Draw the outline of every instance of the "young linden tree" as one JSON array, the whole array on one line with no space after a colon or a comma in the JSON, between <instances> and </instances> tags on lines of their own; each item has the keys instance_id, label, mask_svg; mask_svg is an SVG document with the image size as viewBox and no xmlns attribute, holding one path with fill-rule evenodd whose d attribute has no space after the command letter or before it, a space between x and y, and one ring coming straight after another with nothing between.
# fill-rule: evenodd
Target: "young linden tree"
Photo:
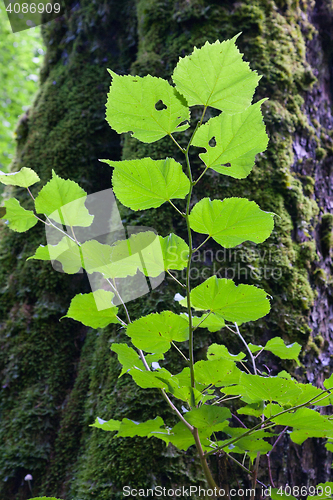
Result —
<instances>
[{"instance_id":1,"label":"young linden tree","mask_svg":"<svg viewBox=\"0 0 333 500\"><path fill-rule=\"evenodd\" d=\"M10 229L20 232L27 231L40 221L60 235L55 244L41 245L30 259L57 261L63 272L73 274L83 269L89 274L98 272L104 285L90 293L76 295L72 300L66 316L93 328L102 328L112 323L126 331L129 343L114 343L111 348L122 367L120 376L131 377L140 388L157 389L176 417L172 428L159 416L140 423L127 419L106 421L98 416L92 426L113 434L115 438L137 436L161 440L182 450L195 447L209 488L215 496L225 497L209 468L209 455L226 454L252 484L254 498L256 486L268 489L272 499L285 498L284 485L275 485L270 466L269 455L282 435L288 431L293 442L300 446L307 438L325 438L327 450L333 451L333 422L330 416L321 413L320 408L332 404L333 375L324 382L324 389L298 382L284 371L272 376L259 371L255 362L262 351L269 351L280 358L298 361L301 345L286 345L280 337L271 338L264 346L247 344L240 331L241 324L263 318L270 311L270 302L265 290L213 276L191 289L190 273L192 256L211 238L224 248L232 248L246 241L261 243L269 237L273 229L273 214L261 210L257 204L244 198L202 199L193 205L192 196L196 186L209 168L236 179L243 179L250 174L257 154L266 150L268 140L261 112L262 101L252 103L253 95L260 78L243 59L236 46L237 35L228 41L209 43L180 59L172 75L172 83L158 77L120 76L110 70L112 82L107 101L106 118L111 128L120 134L130 132L134 138L145 143L152 143L168 136L183 155L183 165L172 158L126 160L122 161L102 160L113 167L112 180L113 191L121 204L135 211L159 207L169 202L187 227L187 242L173 233L164 238L151 231L140 232L129 237L100 243L89 230L94 218L86 206L87 194L74 181L61 179L54 171L51 179L34 197L29 188L40 180L34 171L24 167L18 172L0 175L1 183L27 189L34 201L34 211L27 210L14 198L5 199L2 214ZM184 296L179 301L185 312L178 314L169 309L132 320L118 287L119 280L133 279L139 275L154 278L174 270L187 270L184 284L175 278ZM244 352L232 355L224 344L210 344L204 360L195 360L193 347L194 335L199 336L202 328L215 332L227 327L244 343ZM326 498L333 483L325 483L303 491L296 486L289 489L288 497ZM172 346L182 355L183 369L174 375L160 364ZM202 172L195 180L192 174L189 153L194 154L201 147ZM269 484L261 483L257 480L261 455L267 456ZM185 148L175 137L190 128L191 136ZM191 123L190 109L193 105L201 108L201 116L196 123ZM233 421L229 401L237 397L241 404ZM192 232L204 235L203 244L193 248ZM205 120L207 108L215 108L214 117ZM181 200L177 208L171 200Z\"/></svg>"}]
</instances>

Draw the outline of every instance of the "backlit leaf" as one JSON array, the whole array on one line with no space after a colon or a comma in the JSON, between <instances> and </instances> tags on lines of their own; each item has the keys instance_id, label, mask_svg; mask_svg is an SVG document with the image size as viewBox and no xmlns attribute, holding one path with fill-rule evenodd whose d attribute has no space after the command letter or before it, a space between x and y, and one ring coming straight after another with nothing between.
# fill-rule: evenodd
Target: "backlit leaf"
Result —
<instances>
[{"instance_id":1,"label":"backlit leaf","mask_svg":"<svg viewBox=\"0 0 333 500\"><path fill-rule=\"evenodd\" d=\"M87 196L85 191L76 183L70 180L64 180L52 171L52 178L41 190L35 200L35 205L37 213L43 213L59 223L69 226L76 226L87 227L91 225L93 221L93 217L88 211L84 204Z\"/></svg>"},{"instance_id":2,"label":"backlit leaf","mask_svg":"<svg viewBox=\"0 0 333 500\"><path fill-rule=\"evenodd\" d=\"M255 71L251 71L248 63L243 61L240 53L235 44L238 34L231 39L221 42L217 41L211 45L208 41L199 49L195 48L192 54L180 59L175 69L172 77L177 89L185 96L190 106L197 105L210 106L231 113L236 113L245 109L250 105L254 91L260 78Z\"/></svg>"},{"instance_id":3,"label":"backlit leaf","mask_svg":"<svg viewBox=\"0 0 333 500\"><path fill-rule=\"evenodd\" d=\"M148 75L144 77L127 75L120 76L110 70L112 81L106 107L106 119L111 127L119 133L132 132L133 137L143 142L152 143L174 132L179 132L187 129L189 125L185 124L181 125L182 122L189 120L189 110L184 100L177 93L175 89L166 80ZM157 109L161 100L163 109Z\"/></svg>"},{"instance_id":4,"label":"backlit leaf","mask_svg":"<svg viewBox=\"0 0 333 500\"><path fill-rule=\"evenodd\" d=\"M202 360L195 363L194 366L195 380L204 385L207 386L211 384L217 386L228 385L238 383L242 372L237 368L234 362L230 360L226 360L222 362L221 360L207 361Z\"/></svg>"},{"instance_id":5,"label":"backlit leaf","mask_svg":"<svg viewBox=\"0 0 333 500\"><path fill-rule=\"evenodd\" d=\"M5 173L0 171L0 181L2 184L15 186L27 188L36 183L40 181L39 177L33 170L29 168L23 167L19 172L9 173Z\"/></svg>"},{"instance_id":6,"label":"backlit leaf","mask_svg":"<svg viewBox=\"0 0 333 500\"><path fill-rule=\"evenodd\" d=\"M189 248L186 242L182 238L172 233L167 236L163 238L164 237L159 236L160 243L162 251L165 271L170 270L181 270L187 267L189 251Z\"/></svg>"},{"instance_id":7,"label":"backlit leaf","mask_svg":"<svg viewBox=\"0 0 333 500\"><path fill-rule=\"evenodd\" d=\"M254 286L241 284L237 286L232 280L224 279L220 279L213 275L203 283L198 286L191 291L191 304L194 307L212 311L222 316L225 320L235 322L239 324L249 321L253 321L266 315L270 309L270 305L265 291Z\"/></svg>"},{"instance_id":8,"label":"backlit leaf","mask_svg":"<svg viewBox=\"0 0 333 500\"><path fill-rule=\"evenodd\" d=\"M113 293L100 289L94 292L86 294L77 294L72 300L67 314L64 316L79 321L85 325L94 328L103 328L111 323L120 323L116 316L118 308L112 305L111 301L114 295Z\"/></svg>"},{"instance_id":9,"label":"backlit leaf","mask_svg":"<svg viewBox=\"0 0 333 500\"><path fill-rule=\"evenodd\" d=\"M164 269L163 257L159 237L152 230L131 235L127 240L118 241L112 246L100 243L95 240L85 242L81 247L85 268L88 273L98 272L103 274L107 278L120 278L128 276L134 276L138 270L142 272L147 276L156 277L160 275Z\"/></svg>"},{"instance_id":10,"label":"backlit leaf","mask_svg":"<svg viewBox=\"0 0 333 500\"><path fill-rule=\"evenodd\" d=\"M216 117L212 118L206 123L199 128L194 137L192 145L205 148L208 151L199 155L206 166L222 174L240 179L247 177L251 171L257 154L266 150L268 143L268 138L262 118L260 107L263 101L259 101L242 112L235 115L230 115L223 113ZM214 144L210 145L212 138L215 138Z\"/></svg>"},{"instance_id":11,"label":"backlit leaf","mask_svg":"<svg viewBox=\"0 0 333 500\"><path fill-rule=\"evenodd\" d=\"M207 354L207 359L211 361L218 359L227 359L235 361L239 361L245 358L246 357L244 353L240 353L237 355L230 354L226 346L224 345L215 344L211 344L208 349Z\"/></svg>"},{"instance_id":12,"label":"backlit leaf","mask_svg":"<svg viewBox=\"0 0 333 500\"><path fill-rule=\"evenodd\" d=\"M210 428L210 433L207 435L210 435L216 425L225 421L226 419L231 418L231 413L229 409L217 406L203 405L200 407L192 410L186 413L186 419L190 424L199 429L209 430Z\"/></svg>"},{"instance_id":13,"label":"backlit leaf","mask_svg":"<svg viewBox=\"0 0 333 500\"><path fill-rule=\"evenodd\" d=\"M115 437L135 437L133 436L147 437L149 438L153 436L153 433L161 430L166 431L160 428L164 425L164 420L160 417L140 423L135 421L130 420L126 418L122 419L122 421L112 419L108 421L105 421L97 417L94 424L90 426L98 428L108 431L118 431Z\"/></svg>"},{"instance_id":14,"label":"backlit leaf","mask_svg":"<svg viewBox=\"0 0 333 500\"><path fill-rule=\"evenodd\" d=\"M221 245L226 248L234 247L247 240L257 243L261 243L267 239L271 233L274 225L273 214L262 211L255 202L242 198L229 198L222 200L214 200L212 201L208 198L204 198L194 206L189 217L191 229L199 233L207 234Z\"/></svg>"},{"instance_id":15,"label":"backlit leaf","mask_svg":"<svg viewBox=\"0 0 333 500\"><path fill-rule=\"evenodd\" d=\"M47 246L40 245L37 249L34 255L28 258L27 260L33 259L42 260L54 260L58 261L62 264L62 268L64 272L70 274L74 274L78 272L81 268L81 262L80 251L78 245L66 236L56 245L45 245Z\"/></svg>"},{"instance_id":16,"label":"backlit leaf","mask_svg":"<svg viewBox=\"0 0 333 500\"><path fill-rule=\"evenodd\" d=\"M164 311L161 313L154 313L136 320L128 325L126 331L134 346L147 352L154 353L163 353L169 350L171 346L171 341L184 341L188 339L188 320L170 311Z\"/></svg>"},{"instance_id":17,"label":"backlit leaf","mask_svg":"<svg viewBox=\"0 0 333 500\"><path fill-rule=\"evenodd\" d=\"M4 202L6 213L2 218L8 221L10 229L17 232L24 232L28 230L37 224L38 220L35 216L33 212L25 209L21 206L18 200L14 198L10 198Z\"/></svg>"},{"instance_id":18,"label":"backlit leaf","mask_svg":"<svg viewBox=\"0 0 333 500\"><path fill-rule=\"evenodd\" d=\"M161 206L165 202L176 198L184 199L188 193L190 185L188 177L183 173L181 165L172 158L167 158L164 160L154 160L150 158L144 158L142 159L118 161L102 160L106 163L114 167L112 178L113 189L117 197L122 204L134 210L142 210Z\"/></svg>"}]
</instances>

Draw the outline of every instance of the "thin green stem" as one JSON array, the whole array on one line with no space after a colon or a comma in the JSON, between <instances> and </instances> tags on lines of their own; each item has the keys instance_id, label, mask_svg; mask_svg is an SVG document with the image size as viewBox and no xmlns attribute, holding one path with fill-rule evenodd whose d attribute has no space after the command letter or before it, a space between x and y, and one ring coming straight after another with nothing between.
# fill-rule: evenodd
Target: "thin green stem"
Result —
<instances>
[{"instance_id":1,"label":"thin green stem","mask_svg":"<svg viewBox=\"0 0 333 500\"><path fill-rule=\"evenodd\" d=\"M198 180L194 181L194 187L197 184L206 172L208 169L208 167L206 166L202 173L200 175L197 179Z\"/></svg>"},{"instance_id":2,"label":"thin green stem","mask_svg":"<svg viewBox=\"0 0 333 500\"><path fill-rule=\"evenodd\" d=\"M180 282L177 278L174 278L176 277L171 274L169 270L165 271L168 273L170 277L174 279L178 284L184 288L186 288L186 286Z\"/></svg>"},{"instance_id":3,"label":"thin green stem","mask_svg":"<svg viewBox=\"0 0 333 500\"><path fill-rule=\"evenodd\" d=\"M205 317L203 318L202 319L198 324L198 325L193 328L193 332L208 318L212 311L209 311Z\"/></svg>"},{"instance_id":4,"label":"thin green stem","mask_svg":"<svg viewBox=\"0 0 333 500\"><path fill-rule=\"evenodd\" d=\"M185 217L185 214L178 209L171 200L168 200L172 207L183 217Z\"/></svg>"},{"instance_id":5,"label":"thin green stem","mask_svg":"<svg viewBox=\"0 0 333 500\"><path fill-rule=\"evenodd\" d=\"M186 357L183 353L172 340L171 343L173 346L181 355L186 361L187 362L189 362L188 358L186 358Z\"/></svg>"},{"instance_id":6,"label":"thin green stem","mask_svg":"<svg viewBox=\"0 0 333 500\"><path fill-rule=\"evenodd\" d=\"M192 253L194 254L196 252L209 240L211 236L208 236L198 247L194 249Z\"/></svg>"},{"instance_id":7,"label":"thin green stem","mask_svg":"<svg viewBox=\"0 0 333 500\"><path fill-rule=\"evenodd\" d=\"M172 135L173 134L169 134L170 137L176 145L183 153L185 152L184 148L182 148L176 140Z\"/></svg>"},{"instance_id":8,"label":"thin green stem","mask_svg":"<svg viewBox=\"0 0 333 500\"><path fill-rule=\"evenodd\" d=\"M257 374L257 370L256 366L255 359L248 345L245 340L240 333L237 323L234 323L236 328L237 334L244 344L250 356L253 366L254 373L255 375Z\"/></svg>"}]
</instances>

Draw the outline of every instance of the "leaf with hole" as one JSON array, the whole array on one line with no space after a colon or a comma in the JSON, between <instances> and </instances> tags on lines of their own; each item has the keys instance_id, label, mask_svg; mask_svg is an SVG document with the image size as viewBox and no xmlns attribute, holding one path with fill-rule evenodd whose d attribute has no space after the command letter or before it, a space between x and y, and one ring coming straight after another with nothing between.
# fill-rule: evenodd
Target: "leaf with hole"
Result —
<instances>
[{"instance_id":1,"label":"leaf with hole","mask_svg":"<svg viewBox=\"0 0 333 500\"><path fill-rule=\"evenodd\" d=\"M207 167L212 169L221 174L240 179L247 177L253 168L256 155L266 150L268 143L268 138L265 129L260 108L264 100L262 100L251 106L241 113L234 115L230 115L223 113L216 117L212 118L206 123L199 128L193 140L193 145L199 147L205 148L207 152L199 155ZM215 138L213 145L210 141Z\"/></svg>"},{"instance_id":2,"label":"leaf with hole","mask_svg":"<svg viewBox=\"0 0 333 500\"><path fill-rule=\"evenodd\" d=\"M109 70L112 77L112 82L108 96L106 108L106 119L111 127L119 133L132 132L133 137L143 142L151 143L173 133L186 130L190 125L181 123L190 119L189 109L186 102L166 80L148 75L144 77L127 75L122 77Z\"/></svg>"}]
</instances>

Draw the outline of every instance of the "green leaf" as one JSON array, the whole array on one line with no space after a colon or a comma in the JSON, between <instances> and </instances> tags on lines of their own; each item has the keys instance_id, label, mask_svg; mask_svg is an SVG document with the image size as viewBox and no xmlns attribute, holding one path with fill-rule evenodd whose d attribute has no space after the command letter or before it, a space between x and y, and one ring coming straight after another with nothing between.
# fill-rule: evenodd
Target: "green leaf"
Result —
<instances>
[{"instance_id":1,"label":"green leaf","mask_svg":"<svg viewBox=\"0 0 333 500\"><path fill-rule=\"evenodd\" d=\"M213 275L203 283L198 286L191 291L191 305L196 308L200 308L206 310L210 310L222 316L225 320L235 322L239 324L250 321L254 321L266 315L270 309L270 305L265 291L254 286L241 284L237 286L232 280L224 279L220 279Z\"/></svg>"},{"instance_id":2,"label":"green leaf","mask_svg":"<svg viewBox=\"0 0 333 500\"><path fill-rule=\"evenodd\" d=\"M135 367L127 371L132 377L136 384L140 387L145 389L150 388L168 389L168 380L157 377L157 373L160 373L162 370L159 370L155 372L150 371L142 370L136 367ZM167 370L163 370L163 371L167 372ZM170 377L172 376L169 372Z\"/></svg>"},{"instance_id":3,"label":"green leaf","mask_svg":"<svg viewBox=\"0 0 333 500\"><path fill-rule=\"evenodd\" d=\"M333 436L333 422L331 421L325 416L314 410L307 408L298 408L295 412L281 415L272 419L279 425L287 425L293 428L293 432L291 434L291 440L298 444L302 444L306 439L311 437L332 438Z\"/></svg>"},{"instance_id":4,"label":"green leaf","mask_svg":"<svg viewBox=\"0 0 333 500\"><path fill-rule=\"evenodd\" d=\"M39 177L33 170L29 168L23 167L19 172L9 173L4 173L0 171L0 181L2 184L22 187L27 188L36 183L40 181Z\"/></svg>"},{"instance_id":5,"label":"green leaf","mask_svg":"<svg viewBox=\"0 0 333 500\"><path fill-rule=\"evenodd\" d=\"M0 218L4 218L4 217L6 213L6 208L4 207L0 207Z\"/></svg>"},{"instance_id":6,"label":"green leaf","mask_svg":"<svg viewBox=\"0 0 333 500\"><path fill-rule=\"evenodd\" d=\"M232 248L247 240L257 243L261 243L267 239L271 233L274 227L273 214L262 211L255 202L242 198L231 198L211 201L209 198L204 198L194 206L189 217L191 229L199 233L207 234L225 248Z\"/></svg>"},{"instance_id":7,"label":"green leaf","mask_svg":"<svg viewBox=\"0 0 333 500\"><path fill-rule=\"evenodd\" d=\"M237 411L238 414L243 415L251 415L256 417L260 417L263 413L264 407L263 402L256 402L258 403L253 403L240 408Z\"/></svg>"},{"instance_id":8,"label":"green leaf","mask_svg":"<svg viewBox=\"0 0 333 500\"><path fill-rule=\"evenodd\" d=\"M111 351L115 352L118 356L118 360L122 367L121 374L120 372L119 378L126 373L130 369L134 367L144 370L144 366L137 352L126 344L120 343L113 343L111 346Z\"/></svg>"},{"instance_id":9,"label":"green leaf","mask_svg":"<svg viewBox=\"0 0 333 500\"><path fill-rule=\"evenodd\" d=\"M172 78L178 91L184 95L190 106L197 105L210 106L231 113L236 113L246 108L250 105L254 91L260 78L255 71L251 71L248 63L244 62L240 53L235 44L238 34L231 39L221 42L217 41L211 45L208 41L199 50L195 47L192 54L180 59L174 71Z\"/></svg>"},{"instance_id":10,"label":"green leaf","mask_svg":"<svg viewBox=\"0 0 333 500\"><path fill-rule=\"evenodd\" d=\"M44 497L35 497L30 500L62 500L54 497L48 497L42 496Z\"/></svg>"},{"instance_id":11,"label":"green leaf","mask_svg":"<svg viewBox=\"0 0 333 500\"><path fill-rule=\"evenodd\" d=\"M164 160L154 160L148 157L142 159L118 161L102 160L104 162L114 167L112 178L113 189L117 197L122 204L134 210L141 210L160 207L164 202L177 198L184 199L188 193L190 186L190 182L187 176L183 173L182 166L172 158L167 158Z\"/></svg>"},{"instance_id":12,"label":"green leaf","mask_svg":"<svg viewBox=\"0 0 333 500\"><path fill-rule=\"evenodd\" d=\"M284 342L281 337L274 337L267 342L265 346L257 345L251 343L248 345L252 353L254 353L265 350L271 352L282 359L294 359L297 363L299 365L298 357L301 350L301 345L295 342L295 343L287 345Z\"/></svg>"},{"instance_id":13,"label":"green leaf","mask_svg":"<svg viewBox=\"0 0 333 500\"><path fill-rule=\"evenodd\" d=\"M185 451L191 446L195 444L194 438L190 430L186 427L184 423L180 421L173 427L168 437L167 441L172 443L176 447Z\"/></svg>"},{"instance_id":14,"label":"green leaf","mask_svg":"<svg viewBox=\"0 0 333 500\"><path fill-rule=\"evenodd\" d=\"M43 213L51 218L58 223L70 226L76 226L87 227L91 225L94 217L90 215L84 204L86 197L86 193L76 182L69 180L65 180L58 176L52 170L52 179L41 189L35 201L35 205L37 213Z\"/></svg>"},{"instance_id":15,"label":"green leaf","mask_svg":"<svg viewBox=\"0 0 333 500\"><path fill-rule=\"evenodd\" d=\"M250 403L265 401L275 401L281 405L289 403L291 399L301 394L301 390L296 382L276 377L264 377L257 375L250 375L242 372L239 383L239 385L232 388L228 388L223 391L227 394L231 393L234 394L240 394L243 396L243 400Z\"/></svg>"},{"instance_id":16,"label":"green leaf","mask_svg":"<svg viewBox=\"0 0 333 500\"><path fill-rule=\"evenodd\" d=\"M81 247L85 269L89 273L97 272L101 273L107 278L120 278L130 276L134 276L138 270L142 272L147 276L156 277L160 275L164 269L163 257L159 237L152 230L131 235L129 239L118 241L113 246L102 244L95 240L85 242Z\"/></svg>"},{"instance_id":17,"label":"green leaf","mask_svg":"<svg viewBox=\"0 0 333 500\"><path fill-rule=\"evenodd\" d=\"M184 100L166 80L148 75L144 77L134 76L120 76L109 70L112 77L112 81L106 107L106 119L111 127L119 133L132 132L133 137L143 142L152 143L172 133L187 130L189 124L179 125L190 118L189 110ZM161 100L166 109L157 110L156 106Z\"/></svg>"},{"instance_id":18,"label":"green leaf","mask_svg":"<svg viewBox=\"0 0 333 500\"><path fill-rule=\"evenodd\" d=\"M206 328L211 332L215 332L220 330L225 326L225 322L223 318L220 316L212 313L202 321L203 318L205 318L206 314L202 315L201 317L193 316L192 317L192 325L197 328L200 323L199 329L200 328ZM184 312L183 314L180 315L184 315Z\"/></svg>"},{"instance_id":19,"label":"green leaf","mask_svg":"<svg viewBox=\"0 0 333 500\"><path fill-rule=\"evenodd\" d=\"M235 361L239 361L245 358L245 354L244 353L240 353L237 355L230 354L226 346L217 344L214 343L209 346L207 353L207 359L211 361L218 359L226 359Z\"/></svg>"},{"instance_id":20,"label":"green leaf","mask_svg":"<svg viewBox=\"0 0 333 500\"><path fill-rule=\"evenodd\" d=\"M35 216L33 212L25 209L21 206L17 199L11 198L4 202L6 210L5 215L1 218L8 220L10 229L17 232L24 232L28 230L37 224L38 220Z\"/></svg>"},{"instance_id":21,"label":"green leaf","mask_svg":"<svg viewBox=\"0 0 333 500\"><path fill-rule=\"evenodd\" d=\"M176 314L170 311L164 311L161 313L154 313L143 317L129 324L126 329L126 333L130 337L134 346L147 352L154 353L164 353L170 349L172 341L182 342L188 339L188 330L189 324L187 319Z\"/></svg>"},{"instance_id":22,"label":"green leaf","mask_svg":"<svg viewBox=\"0 0 333 500\"><path fill-rule=\"evenodd\" d=\"M103 430L113 432L113 431L117 431L119 430L121 425L121 421L112 419L108 421L106 421L98 417L97 417L94 423L89 426L99 428Z\"/></svg>"},{"instance_id":23,"label":"green leaf","mask_svg":"<svg viewBox=\"0 0 333 500\"><path fill-rule=\"evenodd\" d=\"M90 426L102 429L106 431L118 431L115 437L132 437L136 436L145 437L154 437L154 433L159 433L161 430L165 432L165 428L161 429L162 426L164 426L164 422L162 418L158 416L154 419L146 421L141 423L124 418L122 421L114 420L113 419L106 421L98 417L96 418L95 423Z\"/></svg>"},{"instance_id":24,"label":"green leaf","mask_svg":"<svg viewBox=\"0 0 333 500\"><path fill-rule=\"evenodd\" d=\"M298 358L299 354L301 350L301 345L295 342L295 343L287 345L286 346L281 337L275 337L269 340L266 345L264 349L271 352L277 356L282 359L292 359L296 361L299 366L300 364Z\"/></svg>"},{"instance_id":25,"label":"green leaf","mask_svg":"<svg viewBox=\"0 0 333 500\"><path fill-rule=\"evenodd\" d=\"M206 166L222 174L240 179L247 177L251 171L257 154L266 150L268 143L268 138L262 118L260 107L264 101L262 100L251 106L241 113L234 115L229 115L225 113L211 119L206 123L200 127L194 137L192 145L205 148L208 151L199 155ZM215 137L215 145L210 146L210 141Z\"/></svg>"},{"instance_id":26,"label":"green leaf","mask_svg":"<svg viewBox=\"0 0 333 500\"><path fill-rule=\"evenodd\" d=\"M70 274L74 274L78 272L81 268L81 262L80 251L78 245L67 237L65 235L57 245L45 245L47 246L40 245L37 249L34 255L28 258L27 260L33 259L42 260L57 260L62 264L62 268L64 272Z\"/></svg>"},{"instance_id":27,"label":"green leaf","mask_svg":"<svg viewBox=\"0 0 333 500\"><path fill-rule=\"evenodd\" d=\"M229 409L221 407L208 405L203 405L200 407L192 410L186 413L186 419L190 424L199 429L202 429L208 432L207 436L210 436L213 431L215 426L225 421L226 419L231 418L231 413Z\"/></svg>"},{"instance_id":28,"label":"green leaf","mask_svg":"<svg viewBox=\"0 0 333 500\"><path fill-rule=\"evenodd\" d=\"M164 426L164 422L162 418L158 416L154 419L150 420L140 423L124 418L122 421L120 428L118 432L117 437L132 437L136 436L147 437L152 437L153 434L160 431L162 426Z\"/></svg>"},{"instance_id":29,"label":"green leaf","mask_svg":"<svg viewBox=\"0 0 333 500\"><path fill-rule=\"evenodd\" d=\"M189 248L186 242L182 238L172 233L167 236L163 238L164 237L159 236L160 243L163 256L164 266L164 271L171 270L181 270L187 267L189 251Z\"/></svg>"},{"instance_id":30,"label":"green leaf","mask_svg":"<svg viewBox=\"0 0 333 500\"><path fill-rule=\"evenodd\" d=\"M333 388L333 373L329 378L324 381L323 384L325 388L325 389L329 389Z\"/></svg>"},{"instance_id":31,"label":"green leaf","mask_svg":"<svg viewBox=\"0 0 333 500\"><path fill-rule=\"evenodd\" d=\"M222 362L220 360L210 361L206 361L202 360L195 363L194 366L195 379L200 383L206 386L211 384L217 386L228 385L238 383L242 372L238 369L233 361L226 360Z\"/></svg>"},{"instance_id":32,"label":"green leaf","mask_svg":"<svg viewBox=\"0 0 333 500\"><path fill-rule=\"evenodd\" d=\"M87 326L94 328L103 328L111 323L120 323L116 316L118 308L112 305L111 302L114 295L113 293L101 289L87 294L77 294L72 300L68 312L64 317L71 318L82 323Z\"/></svg>"}]
</instances>

